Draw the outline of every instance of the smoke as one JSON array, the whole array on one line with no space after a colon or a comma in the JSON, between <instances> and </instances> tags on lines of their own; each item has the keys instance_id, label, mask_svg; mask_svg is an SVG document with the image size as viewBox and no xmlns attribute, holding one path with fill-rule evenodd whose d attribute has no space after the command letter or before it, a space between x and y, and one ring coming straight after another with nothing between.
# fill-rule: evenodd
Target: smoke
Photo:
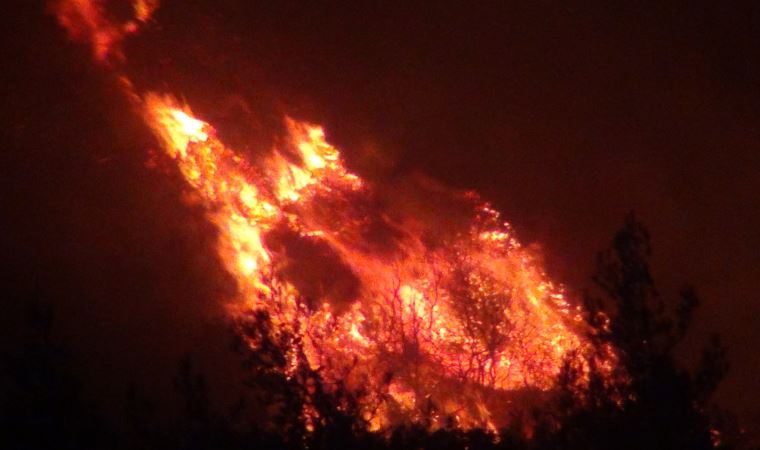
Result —
<instances>
[{"instance_id":1,"label":"smoke","mask_svg":"<svg viewBox=\"0 0 760 450\"><path fill-rule=\"evenodd\" d=\"M310 309L317 310L325 303L330 304L330 309L339 314L344 313L359 296L360 282L351 269L327 243L313 237L300 235L285 227L271 231L263 238L266 246L274 257L279 261L277 273L283 280L293 285L303 298Z\"/></svg>"}]
</instances>

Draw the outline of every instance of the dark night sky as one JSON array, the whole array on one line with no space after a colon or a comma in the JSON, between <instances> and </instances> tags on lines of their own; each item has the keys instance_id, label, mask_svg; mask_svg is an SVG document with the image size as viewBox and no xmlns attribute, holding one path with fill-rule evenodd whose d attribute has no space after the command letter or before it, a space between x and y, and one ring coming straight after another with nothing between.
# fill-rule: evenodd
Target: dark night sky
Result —
<instances>
[{"instance_id":1,"label":"dark night sky","mask_svg":"<svg viewBox=\"0 0 760 450\"><path fill-rule=\"evenodd\" d=\"M654 234L654 266L663 294L672 296L685 282L695 284L704 302L682 355L690 361L709 332L721 332L730 348L731 373L719 396L755 430L760 430L757 384L760 336L760 252L760 6L732 2L662 2L646 6L637 2L585 2L585 6L557 6L557 2L515 2L511 4L448 5L443 2L379 2L344 6L226 0L189 2L166 0L147 29L125 45L129 73L140 85L185 96L200 115L219 126L223 138L246 153L265 143L283 111L326 125L328 138L343 148L351 168L382 186L402 185L413 174L422 174L454 187L477 190L501 210L524 242L541 244L549 273L575 293L588 285L595 252L605 247L627 212L634 209ZM192 352L222 386L235 370L235 359L227 354L221 299L232 288L213 255L213 231L199 211L182 203L182 184L176 173L145 168L149 149L156 144L127 105L109 71L92 63L87 48L71 44L40 3L19 0L6 7L2 52L2 229L3 272L9 293L1 325L14 336L20 314L19 299L35 294L56 305L59 333L95 378L95 396L108 403L122 397L122 388L131 378L152 391L167 390L181 354Z\"/></svg>"}]
</instances>

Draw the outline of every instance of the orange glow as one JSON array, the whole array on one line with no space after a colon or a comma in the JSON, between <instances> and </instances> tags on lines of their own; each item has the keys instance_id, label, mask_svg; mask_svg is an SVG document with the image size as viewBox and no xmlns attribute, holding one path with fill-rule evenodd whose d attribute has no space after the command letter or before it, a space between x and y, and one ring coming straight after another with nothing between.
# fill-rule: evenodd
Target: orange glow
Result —
<instances>
[{"instance_id":1,"label":"orange glow","mask_svg":"<svg viewBox=\"0 0 760 450\"><path fill-rule=\"evenodd\" d=\"M174 160L190 188L201 197L209 218L218 229L218 251L227 271L236 279L238 296L232 302L231 313L260 308L269 312L276 330L300 336L300 348L283 349L293 362L302 349L311 368L320 370L327 388L340 380L350 389L366 389L362 413L373 429L384 429L398 422L421 420L426 414L437 428L452 418L459 427L495 427L506 423L502 412L512 391L547 391L556 386L556 378L566 356L589 349L580 309L570 304L559 287L549 280L531 252L522 246L499 214L475 196L452 195L452 199L469 205L469 225L452 231L405 214L393 214L374 205L372 188L345 167L339 151L327 142L323 128L286 117L287 136L283 144L262 161L250 162L220 141L213 127L170 96L147 93L136 96L147 125L153 130L168 157ZM126 31L105 20L100 2L92 0L68 0L55 3L58 18L74 38L91 41L96 58L103 61ZM157 1L135 1L135 21L146 22L157 5ZM370 237L374 229L386 230L389 237L381 239Z\"/></svg>"},{"instance_id":2,"label":"orange glow","mask_svg":"<svg viewBox=\"0 0 760 450\"><path fill-rule=\"evenodd\" d=\"M56 16L60 24L69 32L69 36L74 40L90 43L93 54L97 61L106 62L112 55L119 58L123 57L117 45L129 34L136 32L140 24L147 22L159 5L159 0L133 0L132 6L134 15L133 19L122 23L118 23L107 15L104 0L52 0L50 4L50 9Z\"/></svg>"},{"instance_id":3,"label":"orange glow","mask_svg":"<svg viewBox=\"0 0 760 450\"><path fill-rule=\"evenodd\" d=\"M579 334L580 311L569 304L559 289L547 279L528 251L520 245L496 212L484 205L474 207L471 229L447 246L432 248L422 243L422 235L390 221L382 223L400 235L397 253L390 262L386 256L366 252L355 238L362 233L362 217L352 216L352 210L332 209L326 218L320 205L351 192L370 197L373 193L343 166L337 150L325 141L322 129L288 119L291 146L300 152L301 163L290 163L277 149L260 170L269 176L257 178L246 162L216 138L214 129L170 98L148 94L145 103L147 121L160 138L168 155L175 159L187 182L200 194L220 232L219 250L228 271L238 280L239 304L247 308L264 308L271 313L277 327L300 335L310 366L321 371L327 383L341 379L350 386L374 388L367 410L387 411L374 421L378 429L398 419L391 415L413 419L419 415L423 399L436 403L440 420L450 416L458 417L462 426L489 425L491 412L481 401L471 407L456 399L467 392L482 390L507 391L528 388L551 390L565 355L584 346ZM268 233L284 229L299 239L327 244L360 282L361 287L347 309L336 307L328 292L319 300L320 308L305 307L305 297L288 278L285 258L264 243ZM393 382L383 381L389 372L393 374Z\"/></svg>"}]
</instances>

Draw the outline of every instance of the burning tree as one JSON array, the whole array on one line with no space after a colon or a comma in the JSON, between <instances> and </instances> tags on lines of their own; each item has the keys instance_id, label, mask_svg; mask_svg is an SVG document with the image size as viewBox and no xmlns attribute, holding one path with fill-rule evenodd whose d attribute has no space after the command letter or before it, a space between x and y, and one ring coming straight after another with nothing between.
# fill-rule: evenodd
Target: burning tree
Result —
<instances>
[{"instance_id":1,"label":"burning tree","mask_svg":"<svg viewBox=\"0 0 760 450\"><path fill-rule=\"evenodd\" d=\"M338 386L352 392L364 391L359 411L373 429L384 429L401 422L426 422L434 429L452 421L459 426L496 428L506 422L495 410L515 392L548 392L556 386L556 377L566 356L590 351L579 308L571 306L528 249L522 247L498 213L472 193L426 192L455 207L458 219L440 227L445 210L426 213L387 205L370 185L347 169L338 150L327 142L323 128L285 117L285 134L267 156L254 159L240 154L221 141L213 127L169 95L141 91L124 75L119 76L124 91L186 181L188 190L207 210L208 218L219 230L218 251L227 271L237 280L238 296L229 300L232 318L247 318L250 312L265 312L278 338L287 362L281 369L291 379L303 365L320 374L321 389L332 391ZM103 2L62 0L54 3L59 20L73 38L90 42L96 58L116 68L128 62L117 44L147 21L158 2L134 2L134 17L122 23L112 18ZM250 338L249 345L256 349L260 342Z\"/></svg>"}]
</instances>

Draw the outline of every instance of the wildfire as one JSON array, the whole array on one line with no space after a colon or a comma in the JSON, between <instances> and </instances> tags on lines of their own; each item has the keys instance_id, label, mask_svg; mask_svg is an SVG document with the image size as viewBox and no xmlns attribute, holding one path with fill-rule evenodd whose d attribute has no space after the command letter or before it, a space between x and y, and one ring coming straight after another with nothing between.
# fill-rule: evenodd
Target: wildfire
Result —
<instances>
[{"instance_id":1,"label":"wildfire","mask_svg":"<svg viewBox=\"0 0 760 450\"><path fill-rule=\"evenodd\" d=\"M469 205L469 225L445 231L410 214L386 211L376 205L373 188L346 168L337 149L328 143L321 127L286 118L287 138L262 161L251 162L221 142L212 126L169 95L130 92L168 157L174 160L189 186L201 198L211 220L219 230L218 251L226 268L237 282L238 297L232 302L231 314L260 309L267 311L277 332L299 336L298 344L283 350L295 366L300 351L311 368L321 372L326 389L339 382L351 390L364 390L362 412L373 428L382 429L400 421L416 421L426 415L439 427L453 418L460 427L503 425L503 406L515 392L540 392L552 389L565 358L573 352L586 350L580 309L570 305L559 288L550 282L529 250L521 246L499 214L472 194L456 197L456 201ZM147 20L158 5L156 1L134 1L134 18L121 26L105 17L103 4L95 0L61 0L53 8L73 38L89 41L99 61L118 54L117 42Z\"/></svg>"}]
</instances>

